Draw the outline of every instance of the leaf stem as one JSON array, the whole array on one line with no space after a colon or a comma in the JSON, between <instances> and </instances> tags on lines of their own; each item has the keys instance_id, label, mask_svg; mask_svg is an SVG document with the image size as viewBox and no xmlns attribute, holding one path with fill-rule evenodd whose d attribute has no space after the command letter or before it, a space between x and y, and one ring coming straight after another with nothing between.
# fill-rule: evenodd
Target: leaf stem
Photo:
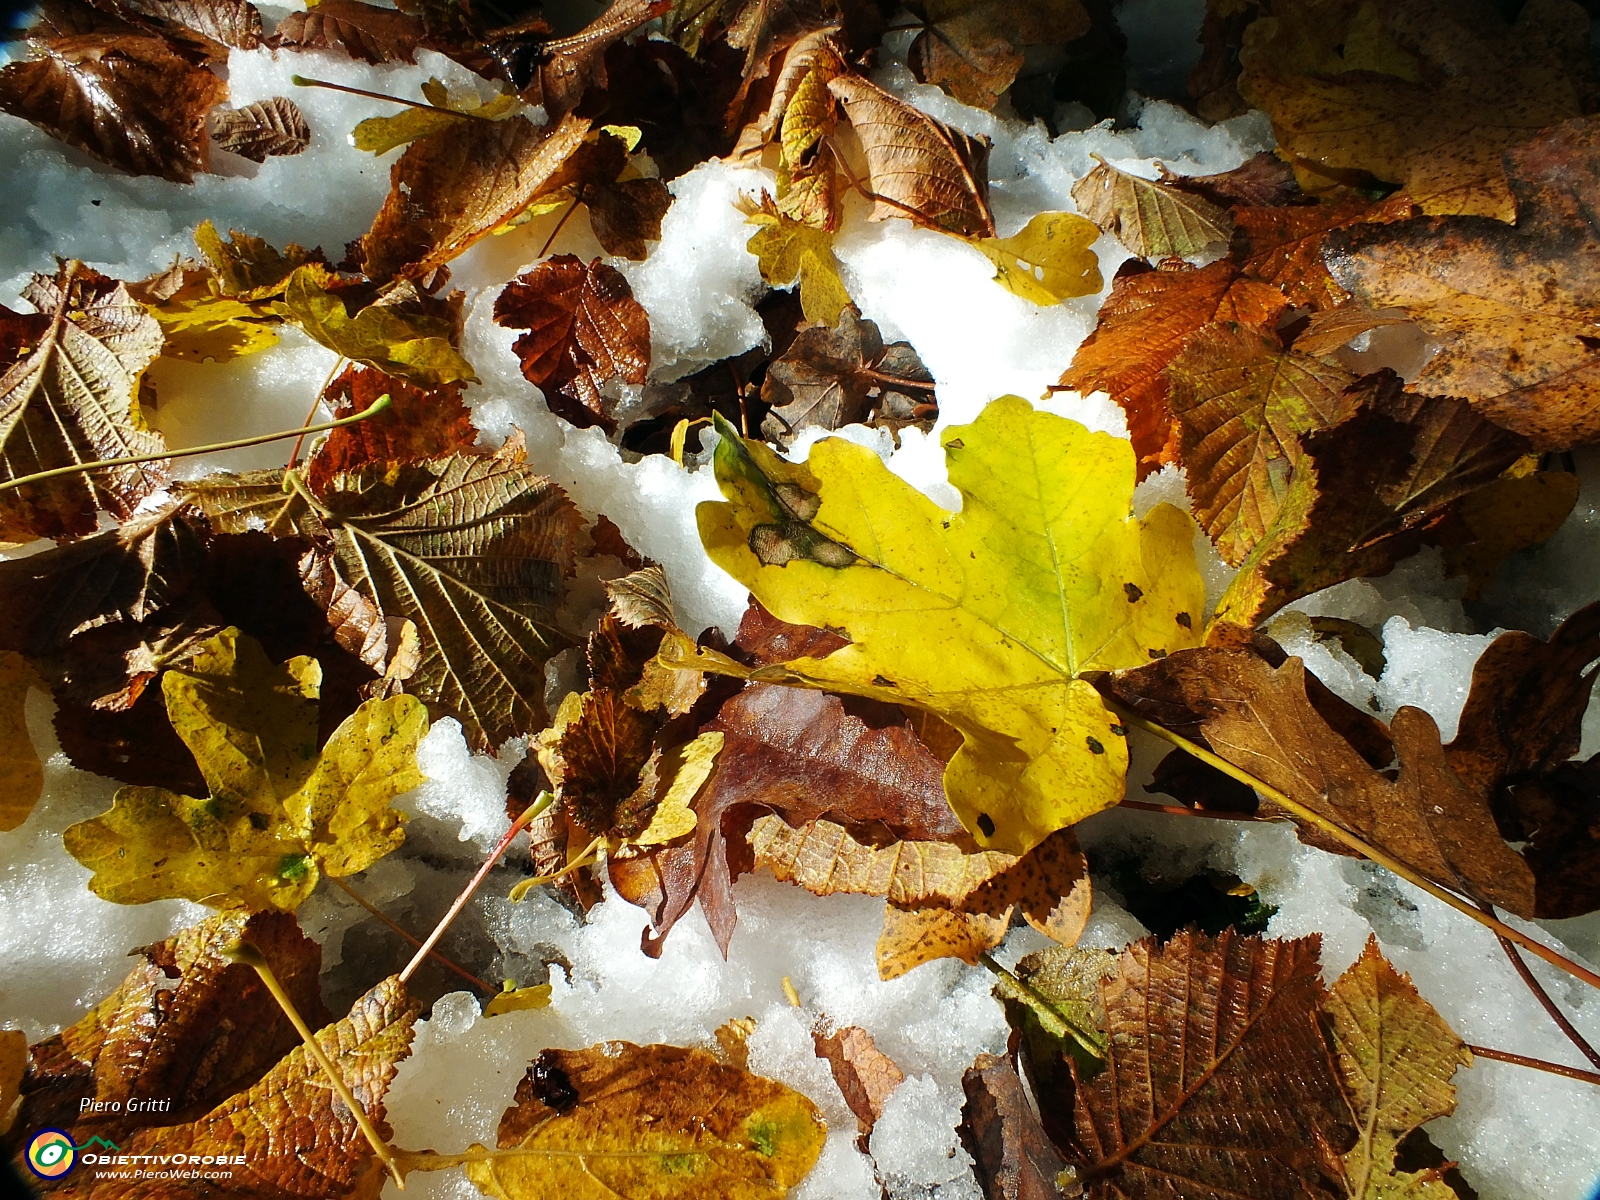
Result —
<instances>
[{"instance_id":1,"label":"leaf stem","mask_svg":"<svg viewBox=\"0 0 1600 1200\"><path fill-rule=\"evenodd\" d=\"M413 946L421 948L422 942L395 922L341 879L329 876L331 881L388 928ZM456 974L492 996L500 991L471 973L437 950L429 950L429 956Z\"/></svg>"},{"instance_id":2,"label":"leaf stem","mask_svg":"<svg viewBox=\"0 0 1600 1200\"><path fill-rule=\"evenodd\" d=\"M1593 987L1600 989L1600 975L1515 929L1422 875L1415 870L1365 841L1342 826L1319 814L1213 752L1132 711L1117 701L1105 698L1106 707L1122 719L1181 749L1262 794L1293 815L1311 824L1338 841L1496 933Z\"/></svg>"},{"instance_id":3,"label":"leaf stem","mask_svg":"<svg viewBox=\"0 0 1600 1200\"><path fill-rule=\"evenodd\" d=\"M542 246L537 257L543 259L563 227L574 211L579 202L575 196L570 202Z\"/></svg>"},{"instance_id":4,"label":"leaf stem","mask_svg":"<svg viewBox=\"0 0 1600 1200\"><path fill-rule=\"evenodd\" d=\"M545 791L533 801L513 823L492 850L484 862L452 904L399 976L401 983L407 982L428 955L450 924L464 907L510 845L517 834L554 803L554 795Z\"/></svg>"},{"instance_id":5,"label":"leaf stem","mask_svg":"<svg viewBox=\"0 0 1600 1200\"><path fill-rule=\"evenodd\" d=\"M28 475L0 483L0 492L76 473L225 451L257 445L301 435L340 428L357 423L388 409L391 402L388 395L384 394L363 412L314 426L292 429L240 439L177 450L170 450L144 455L109 459L71 465Z\"/></svg>"},{"instance_id":6,"label":"leaf stem","mask_svg":"<svg viewBox=\"0 0 1600 1200\"><path fill-rule=\"evenodd\" d=\"M1544 1060L1470 1044L1465 1047L1476 1056L1495 1061L1500 1061L1534 1069L1600 1086L1600 1073L1565 1066Z\"/></svg>"},{"instance_id":7,"label":"leaf stem","mask_svg":"<svg viewBox=\"0 0 1600 1200\"><path fill-rule=\"evenodd\" d=\"M1562 1031L1575 1046L1591 1062L1600 1069L1600 1052L1596 1051L1558 1007L1521 957L1514 944L1504 937L1499 937L1500 944L1524 983ZM1493 915L1492 906L1484 905L1485 911Z\"/></svg>"},{"instance_id":8,"label":"leaf stem","mask_svg":"<svg viewBox=\"0 0 1600 1200\"><path fill-rule=\"evenodd\" d=\"M349 1109L362 1133L401 1189L405 1188L404 1176L397 1163L394 1151L379 1134L346 1082L299 1013L292 1000L276 977L264 955L253 945L241 942L226 953L230 959L252 967L291 1022L307 1047L308 1052L329 1079L336 1093Z\"/></svg>"},{"instance_id":9,"label":"leaf stem","mask_svg":"<svg viewBox=\"0 0 1600 1200\"><path fill-rule=\"evenodd\" d=\"M1149 811L1177 815L1248 821L1260 821L1270 819L1247 813L1193 808L1182 805L1168 805L1124 799L1117 806L1143 811Z\"/></svg>"},{"instance_id":10,"label":"leaf stem","mask_svg":"<svg viewBox=\"0 0 1600 1200\"><path fill-rule=\"evenodd\" d=\"M1034 1013L1044 1031L1059 1040L1071 1040L1095 1059L1103 1062L1106 1057L1105 1047L1063 1015L1047 998L1000 964L987 951L979 954L979 962L996 976L996 991L1003 998L1011 999L1023 1004Z\"/></svg>"},{"instance_id":11,"label":"leaf stem","mask_svg":"<svg viewBox=\"0 0 1600 1200\"><path fill-rule=\"evenodd\" d=\"M594 838L578 857L563 868L550 874L524 880L513 887L508 897L512 902L519 902L535 887L560 880L595 861L597 857L599 847L604 843L604 834Z\"/></svg>"},{"instance_id":12,"label":"leaf stem","mask_svg":"<svg viewBox=\"0 0 1600 1200\"><path fill-rule=\"evenodd\" d=\"M322 88L432 112L439 112L470 119L492 121L492 118L470 111L460 111L344 85L299 75L291 75L291 83L297 86Z\"/></svg>"},{"instance_id":13,"label":"leaf stem","mask_svg":"<svg viewBox=\"0 0 1600 1200\"><path fill-rule=\"evenodd\" d=\"M285 469L292 469L297 463L309 426L329 388L333 383L347 359L341 355L337 360L320 387L316 391L311 405L303 421L301 429L293 447Z\"/></svg>"}]
</instances>

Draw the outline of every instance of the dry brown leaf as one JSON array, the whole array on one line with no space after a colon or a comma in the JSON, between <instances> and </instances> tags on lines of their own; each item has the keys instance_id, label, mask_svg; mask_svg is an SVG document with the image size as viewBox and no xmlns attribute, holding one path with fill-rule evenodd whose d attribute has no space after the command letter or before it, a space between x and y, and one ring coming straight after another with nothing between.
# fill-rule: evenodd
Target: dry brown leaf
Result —
<instances>
[{"instance_id":1,"label":"dry brown leaf","mask_svg":"<svg viewBox=\"0 0 1600 1200\"><path fill-rule=\"evenodd\" d=\"M1263 208L1235 207L1232 211L1236 226L1231 255L1247 276L1277 287L1291 305L1321 313L1348 300L1348 293L1333 279L1323 262L1324 246L1331 231L1390 216L1390 211L1359 201L1335 201L1321 204ZM1393 205L1393 216L1407 215Z\"/></svg>"},{"instance_id":2,"label":"dry brown leaf","mask_svg":"<svg viewBox=\"0 0 1600 1200\"><path fill-rule=\"evenodd\" d=\"M451 383L435 388L422 388L373 368L356 365L347 368L328 386L323 398L339 419L367 410L382 394L390 396L391 410L380 418L332 431L307 464L306 479L314 494L324 493L335 475L374 463L404 463L461 452L474 453L478 433L461 398L461 384Z\"/></svg>"},{"instance_id":3,"label":"dry brown leaf","mask_svg":"<svg viewBox=\"0 0 1600 1200\"><path fill-rule=\"evenodd\" d=\"M273 49L285 48L293 50L341 49L350 56L373 65L395 62L414 63L416 51L425 36L424 24L416 17L395 10L362 3L357 0L321 0L315 6L289 13L277 26L270 40Z\"/></svg>"},{"instance_id":4,"label":"dry brown leaf","mask_svg":"<svg viewBox=\"0 0 1600 1200\"><path fill-rule=\"evenodd\" d=\"M237 109L219 107L212 110L209 119L210 136L219 148L261 164L268 156L291 156L301 154L310 143L310 130L298 106L285 97L273 97Z\"/></svg>"},{"instance_id":5,"label":"dry brown leaf","mask_svg":"<svg viewBox=\"0 0 1600 1200\"><path fill-rule=\"evenodd\" d=\"M891 905L886 907L883 927L876 946L875 954L880 979L888 980L900 977L916 967L943 958L957 958L974 966L980 961L980 956L998 946L1005 937L1010 918L960 912L946 908L902 909Z\"/></svg>"},{"instance_id":6,"label":"dry brown leaf","mask_svg":"<svg viewBox=\"0 0 1600 1200\"><path fill-rule=\"evenodd\" d=\"M906 1077L893 1060L877 1047L870 1034L863 1028L851 1025L825 1034L819 1030L813 1031L813 1042L816 1056L827 1061L835 1081L857 1121L858 1146L862 1146L883 1112L884 1102Z\"/></svg>"},{"instance_id":7,"label":"dry brown leaf","mask_svg":"<svg viewBox=\"0 0 1600 1200\"><path fill-rule=\"evenodd\" d=\"M963 1075L962 1084L965 1095L959 1132L962 1143L974 1161L974 1172L986 1200L1057 1200L1062 1195L1058 1180L1067 1164L1041 1127L1011 1060L983 1053Z\"/></svg>"},{"instance_id":8,"label":"dry brown leaf","mask_svg":"<svg viewBox=\"0 0 1600 1200\"><path fill-rule=\"evenodd\" d=\"M1409 321L1404 313L1394 309L1381 311L1371 310L1356 301L1346 301L1333 308L1315 313L1306 327L1294 340L1293 348L1296 352L1314 357L1329 356L1363 334L1377 328L1405 324Z\"/></svg>"},{"instance_id":9,"label":"dry brown leaf","mask_svg":"<svg viewBox=\"0 0 1600 1200\"><path fill-rule=\"evenodd\" d=\"M1164 181L1151 181L1118 169L1096 154L1097 165L1074 186L1071 193L1079 211L1103 230L1112 233L1134 254L1157 262L1170 257L1189 258L1200 254L1215 243L1228 241L1233 223L1226 211L1202 197L1173 187Z\"/></svg>"},{"instance_id":10,"label":"dry brown leaf","mask_svg":"<svg viewBox=\"0 0 1600 1200\"><path fill-rule=\"evenodd\" d=\"M509 80L528 103L543 105L552 124L577 108L590 88L607 89L609 82L606 65L606 50L650 19L661 15L670 8L673 0L615 0L586 27L571 36L561 38L515 35L492 42L487 49Z\"/></svg>"},{"instance_id":11,"label":"dry brown leaf","mask_svg":"<svg viewBox=\"0 0 1600 1200\"><path fill-rule=\"evenodd\" d=\"M1001 94L1010 88L1025 60L1023 47L1066 44L1090 32L1092 18L1080 0L1032 0L1023 4L1009 0L925 0L921 5L928 22L908 48L906 61L919 82L939 84L964 103L986 109L993 107Z\"/></svg>"}]
</instances>

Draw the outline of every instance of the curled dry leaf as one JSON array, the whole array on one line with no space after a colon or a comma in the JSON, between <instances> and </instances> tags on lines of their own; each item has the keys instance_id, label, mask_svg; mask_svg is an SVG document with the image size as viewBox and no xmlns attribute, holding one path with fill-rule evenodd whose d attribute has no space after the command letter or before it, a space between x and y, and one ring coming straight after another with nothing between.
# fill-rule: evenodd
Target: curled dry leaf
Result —
<instances>
[{"instance_id":1,"label":"curled dry leaf","mask_svg":"<svg viewBox=\"0 0 1600 1200\"><path fill-rule=\"evenodd\" d=\"M214 272L218 290L222 295L235 297L243 301L257 301L282 294L295 270L308 264L325 262L320 250L309 250L291 242L282 253L262 239L237 230L230 230L228 240L224 240L208 219L196 228L194 240Z\"/></svg>"},{"instance_id":2,"label":"curled dry leaf","mask_svg":"<svg viewBox=\"0 0 1600 1200\"><path fill-rule=\"evenodd\" d=\"M983 1053L963 1075L962 1084L965 1096L959 1133L963 1145L973 1160L974 1172L986 1200L1056 1200L1062 1193L1057 1181L1067 1165L1035 1116L1015 1067L1005 1058Z\"/></svg>"},{"instance_id":3,"label":"curled dry leaf","mask_svg":"<svg viewBox=\"0 0 1600 1200\"><path fill-rule=\"evenodd\" d=\"M1189 258L1202 253L1212 244L1229 241L1233 223L1227 212L1204 198L1179 189L1163 181L1150 181L1116 168L1096 154L1097 165L1074 186L1071 194L1081 213L1101 229L1114 234L1131 252L1154 262L1171 257Z\"/></svg>"},{"instance_id":4,"label":"curled dry leaf","mask_svg":"<svg viewBox=\"0 0 1600 1200\"><path fill-rule=\"evenodd\" d=\"M857 1121L859 1147L883 1113L884 1103L905 1077L893 1059L877 1047L869 1032L858 1026L849 1026L826 1033L819 1029L812 1032L816 1056L828 1062L834 1080Z\"/></svg>"},{"instance_id":5,"label":"curled dry leaf","mask_svg":"<svg viewBox=\"0 0 1600 1200\"><path fill-rule=\"evenodd\" d=\"M671 8L673 0L615 0L588 25L573 36L552 39L517 34L489 44L486 48L510 82L528 103L543 105L552 123L577 109L589 88L605 89L609 84L605 53L614 44L650 19L661 15Z\"/></svg>"},{"instance_id":6,"label":"curled dry leaf","mask_svg":"<svg viewBox=\"0 0 1600 1200\"><path fill-rule=\"evenodd\" d=\"M1036 0L1030 3L1013 3L1008 0L927 0L921 6L929 23L918 34L907 51L907 63L919 81L941 85L962 102L980 108L990 109L1010 86L1024 63L1023 47L1064 44L1088 34L1092 19L1080 0Z\"/></svg>"},{"instance_id":7,"label":"curled dry leaf","mask_svg":"<svg viewBox=\"0 0 1600 1200\"><path fill-rule=\"evenodd\" d=\"M54 137L110 165L137 175L155 175L179 183L191 183L195 175L208 169L207 113L228 94L226 85L213 73L186 60L160 38L122 35L85 34L54 39L37 47L38 57L0 66L0 109L29 121Z\"/></svg>"},{"instance_id":8,"label":"curled dry leaf","mask_svg":"<svg viewBox=\"0 0 1600 1200\"><path fill-rule=\"evenodd\" d=\"M129 294L125 286L69 261L55 278L37 274L23 293L44 319L0 313L0 356L0 475L9 480L50 469L104 459L158 453L165 448L164 440L145 425L137 400L139 376L160 352L161 327ZM25 542L40 537L80 536L95 531L96 509L102 506L125 518L165 480L164 462L156 462L72 475L10 491L0 498L0 539Z\"/></svg>"},{"instance_id":9,"label":"curled dry leaf","mask_svg":"<svg viewBox=\"0 0 1600 1200\"><path fill-rule=\"evenodd\" d=\"M544 391L551 410L580 428L598 424L609 433L615 431L614 400L605 390L616 381L642 385L648 373L651 347L649 317L621 272L597 259L587 265L573 255L560 255L544 260L506 285L495 301L494 316L499 326L528 330L512 344L525 377Z\"/></svg>"},{"instance_id":10,"label":"curled dry leaf","mask_svg":"<svg viewBox=\"0 0 1600 1200\"><path fill-rule=\"evenodd\" d=\"M500 1200L535 1200L560 1194L580 1198L645 1194L667 1200L720 1196L732 1200L763 1200L784 1194L810 1170L822 1150L826 1127L812 1102L785 1086L722 1062L704 1050L610 1041L585 1050L545 1050L530 1066L499 1125L497 1144L505 1153L466 1164L467 1177L483 1192Z\"/></svg>"},{"instance_id":11,"label":"curled dry leaf","mask_svg":"<svg viewBox=\"0 0 1600 1200\"><path fill-rule=\"evenodd\" d=\"M362 3L357 0L321 0L317 5L290 13L279 22L269 42L274 49L306 50L317 49L341 49L349 56L374 65L395 62L415 63L415 51L424 39L424 25L418 18L396 10Z\"/></svg>"},{"instance_id":12,"label":"curled dry leaf","mask_svg":"<svg viewBox=\"0 0 1600 1200\"><path fill-rule=\"evenodd\" d=\"M271 156L291 156L301 154L310 143L310 130L298 106L285 97L272 97L237 110L220 106L212 111L209 118L210 137L218 147L259 163Z\"/></svg>"}]
</instances>

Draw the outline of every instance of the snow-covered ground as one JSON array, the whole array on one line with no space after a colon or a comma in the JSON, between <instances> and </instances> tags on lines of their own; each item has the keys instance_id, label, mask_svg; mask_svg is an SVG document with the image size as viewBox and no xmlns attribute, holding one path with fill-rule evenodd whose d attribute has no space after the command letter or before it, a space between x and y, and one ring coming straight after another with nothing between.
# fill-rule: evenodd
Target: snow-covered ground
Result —
<instances>
[{"instance_id":1,"label":"snow-covered ground","mask_svg":"<svg viewBox=\"0 0 1600 1200\"><path fill-rule=\"evenodd\" d=\"M446 1150L487 1142L530 1058L545 1046L583 1046L603 1038L703 1043L726 1018L756 1016L750 1065L807 1093L822 1107L832 1130L822 1162L796 1193L805 1200L871 1200L880 1195L966 1200L979 1194L955 1137L962 1072L978 1052L1002 1049L1006 1028L986 972L947 960L880 983L873 960L883 901L857 897L816 898L763 874L738 883L740 922L724 962L698 912L675 928L659 961L639 953L643 911L611 898L582 922L548 897L508 903L506 878L492 878L468 925L491 936L499 952L482 970L524 976L528 964L560 959L549 1008L485 1019L467 992L439 999L388 1101L397 1144ZM195 250L189 234L203 218L283 243L321 244L332 256L367 227L387 188L389 161L354 151L346 135L377 103L288 83L292 71L408 97L428 75L466 84L464 70L424 51L417 67L371 68L334 56L234 52L228 67L232 104L292 93L314 132L309 152L183 186L104 170L20 121L0 116L0 172L7 198L0 224L0 301L14 306L28 274L67 254L121 278L138 279ZM1354 960L1370 931L1466 1041L1565 1062L1574 1052L1516 977L1492 935L1382 871L1298 845L1289 829L1121 812L1099 815L1080 828L1090 853L1128 847L1172 870L1231 870L1279 907L1270 932L1285 937L1320 930L1329 980ZM549 414L490 317L498 287L533 261L555 217L482 242L453 266L453 284L468 290L465 352L484 382L466 392L486 444L523 429L531 461L565 487L588 516L608 515L641 553L665 565L685 628L736 625L745 594L703 557L693 525L694 504L716 492L708 470L684 470L660 455L628 463L598 430L575 431ZM989 283L990 264L967 245L896 220L871 225L855 211L838 243L847 287L886 339L909 339L937 380L942 423L965 423L998 394L1043 395L1093 326L1100 296L1041 310ZM39 1037L77 1019L125 973L124 953L195 920L203 910L177 901L122 908L96 899L59 843L62 828L106 808L115 784L73 769L56 750L47 697L32 696L29 725L48 764L46 798L24 827L0 836L0 1021ZM655 377L673 379L758 343L764 332L752 306L763 290L734 198L772 182L760 168L707 164L677 180L661 243L644 263L618 262L651 317ZM917 84L888 55L879 80L942 119L993 138L991 197L1002 237L1042 210L1071 209L1070 188L1099 155L1149 175L1155 158L1181 174L1229 170L1272 141L1259 113L1210 129L1170 104L1147 103L1137 128L1062 133L1000 120ZM1389 713L1405 702L1428 709L1448 741L1483 647L1435 555L1423 554L1381 580L1350 582L1297 606L1382 628L1388 667L1375 683L1290 611L1273 631L1337 691ZM1485 1200L1583 1200L1600 1180L1600 1089L1483 1060L1457 1076L1459 1111L1427 1128ZM425 925L504 829L504 779L524 748L508 744L499 759L469 755L453 721L430 733L421 759L431 782L401 801L415 814L407 846L361 879L362 892L403 922ZM274 350L230 364L156 363L157 425L176 446L298 425L335 357L291 329ZM1600 592L1600 455L1581 453L1584 492L1565 529L1496 584L1484 612L1538 634ZM873 1135L871 1159L855 1150L855 1123L811 1043L810 1026L818 1015L865 1027L908 1074ZM342 893L323 888L300 915L323 944L331 1004L372 981L361 947L386 934ZM1151 72L1171 72L1197 22L1198 4L1140 0L1127 6L1135 48L1149 35ZM941 503L954 504L936 439L909 430L895 451L886 433L845 429ZM1535 962L1533 970L1591 1040L1600 1040L1600 995ZM1119 947L1144 931L1102 885L1085 943ZM1043 405L1097 428L1123 432L1121 410L1104 398L1057 394ZM1527 928L1600 964L1600 917ZM281 465L283 447L275 444L185 463L185 474ZM407 1196L477 1196L465 1179L413 1176ZM1171 469L1141 487L1140 505L1184 497ZM602 253L576 220L556 240L552 252ZM1134 783L1146 779L1161 754L1135 734ZM1126 252L1106 236L1095 245L1108 282ZM1007 962L1042 942L1023 928L1004 947ZM1215 599L1227 573L1202 541ZM1590 716L1582 754L1600 751L1600 716ZM804 1007L785 1000L788 976Z\"/></svg>"}]
</instances>

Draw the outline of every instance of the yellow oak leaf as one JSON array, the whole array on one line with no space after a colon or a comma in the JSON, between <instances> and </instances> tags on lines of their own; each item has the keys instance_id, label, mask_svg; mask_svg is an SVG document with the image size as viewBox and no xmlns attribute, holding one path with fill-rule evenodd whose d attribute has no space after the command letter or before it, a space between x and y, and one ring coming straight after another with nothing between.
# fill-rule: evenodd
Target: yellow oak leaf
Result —
<instances>
[{"instance_id":1,"label":"yellow oak leaf","mask_svg":"<svg viewBox=\"0 0 1600 1200\"><path fill-rule=\"evenodd\" d=\"M1173 506L1160 505L1141 521L1130 514L1135 466L1130 443L1007 397L992 402L971 425L948 428L942 435L950 481L963 495L961 512L948 512L890 472L873 451L835 438L816 443L806 464L789 463L721 421L714 468L727 503L706 502L697 510L701 538L710 556L779 620L843 631L851 643L823 657L807 657L759 669L751 678L855 694L928 710L961 732L964 742L945 768L944 783L950 804L982 848L1023 853L1052 833L1120 801L1128 763L1125 734L1083 674L1140 665L1198 642L1204 591L1192 551L1193 521Z\"/></svg>"},{"instance_id":2,"label":"yellow oak leaf","mask_svg":"<svg viewBox=\"0 0 1600 1200\"><path fill-rule=\"evenodd\" d=\"M995 281L1010 292L1041 306L1053 305L1064 299L1097 293L1104 284L1098 259L1091 247L1102 231L1092 221L1076 214L1056 212L1036 214L1021 231L1007 238L980 238L971 243L996 265Z\"/></svg>"},{"instance_id":3,"label":"yellow oak leaf","mask_svg":"<svg viewBox=\"0 0 1600 1200\"><path fill-rule=\"evenodd\" d=\"M68 853L95 872L88 885L99 896L121 904L180 897L224 908L292 910L311 893L323 873L337 877L364 870L404 841L404 814L387 806L393 797L424 782L414 753L429 724L422 702L408 694L365 702L335 730L318 754L316 709L322 671L316 660L302 655L278 666L270 662L258 643L229 627L208 640L184 671L168 670L161 679L171 725L193 754L211 794L202 800L155 787L130 785L116 792L110 811L67 828L62 838Z\"/></svg>"}]
</instances>

